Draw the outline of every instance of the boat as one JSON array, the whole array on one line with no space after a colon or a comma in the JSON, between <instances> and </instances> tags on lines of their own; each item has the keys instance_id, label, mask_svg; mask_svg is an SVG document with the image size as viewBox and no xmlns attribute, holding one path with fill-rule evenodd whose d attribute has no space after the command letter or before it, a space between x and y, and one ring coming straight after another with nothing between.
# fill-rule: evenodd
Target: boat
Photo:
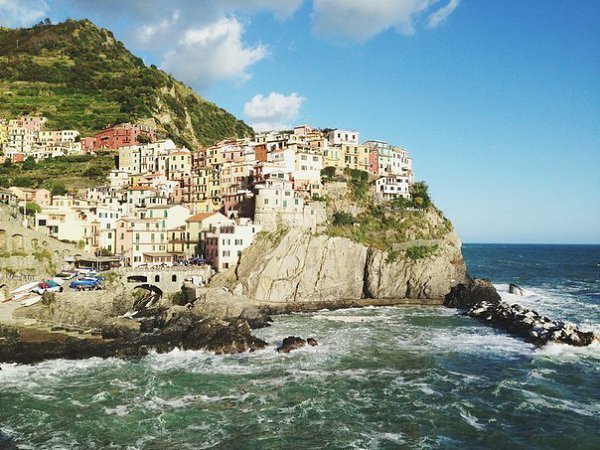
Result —
<instances>
[{"instance_id":1,"label":"boat","mask_svg":"<svg viewBox=\"0 0 600 450\"><path fill-rule=\"evenodd\" d=\"M29 292L30 291L34 288L38 286L39 282L34 282L22 286L13 290L9 292L9 295L13 295L25 292Z\"/></svg>"},{"instance_id":2,"label":"boat","mask_svg":"<svg viewBox=\"0 0 600 450\"><path fill-rule=\"evenodd\" d=\"M20 301L32 295L38 295L30 291L24 291L26 292L21 292L13 295L12 298L13 301Z\"/></svg>"},{"instance_id":3,"label":"boat","mask_svg":"<svg viewBox=\"0 0 600 450\"><path fill-rule=\"evenodd\" d=\"M31 296L20 302L22 306L27 307L37 304L41 299L41 296L40 296L36 294L32 294Z\"/></svg>"}]
</instances>

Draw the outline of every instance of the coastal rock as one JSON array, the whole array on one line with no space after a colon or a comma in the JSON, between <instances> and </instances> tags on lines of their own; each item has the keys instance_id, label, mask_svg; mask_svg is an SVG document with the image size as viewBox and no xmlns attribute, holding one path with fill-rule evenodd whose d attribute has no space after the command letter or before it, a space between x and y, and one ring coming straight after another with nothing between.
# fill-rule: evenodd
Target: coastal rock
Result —
<instances>
[{"instance_id":1,"label":"coastal rock","mask_svg":"<svg viewBox=\"0 0 600 450\"><path fill-rule=\"evenodd\" d=\"M494 303L486 301L482 301L472 306L467 313L469 316L523 338L527 341L539 346L551 342L557 342L575 346L586 346L591 344L595 339L593 332L582 332L572 323L560 321L554 321L534 311L517 304L510 305L505 302Z\"/></svg>"},{"instance_id":2,"label":"coastal rock","mask_svg":"<svg viewBox=\"0 0 600 450\"><path fill-rule=\"evenodd\" d=\"M277 303L316 302L370 298L404 298L441 299L455 284L466 281L466 271L460 248L460 242L453 232L431 244L437 246L435 252L429 256L414 260L404 256L394 259L388 253L365 246L346 238L315 234L305 230L293 229L261 236L242 255L238 265L216 276L211 282L211 287L226 288L233 292L241 288L245 297L261 302ZM402 248L397 253L404 255Z\"/></svg>"},{"instance_id":3,"label":"coastal rock","mask_svg":"<svg viewBox=\"0 0 600 450\"><path fill-rule=\"evenodd\" d=\"M252 329L246 320L238 319L229 321L213 318L201 318L188 307L175 306L159 317L144 319L140 322L127 318L107 318L101 328L102 337L50 332L42 328L7 326L0 327L0 362L33 363L54 358L75 359L94 357L119 357L123 358L145 356L152 350L162 353L178 348L189 350L205 350L221 354L230 354L257 350L265 347L268 343L252 335ZM152 319L152 326L142 324Z\"/></svg>"},{"instance_id":4,"label":"coastal rock","mask_svg":"<svg viewBox=\"0 0 600 450\"><path fill-rule=\"evenodd\" d=\"M512 294L522 296L524 296L524 290L519 286L515 284L511 283L509 285L509 293Z\"/></svg>"},{"instance_id":5,"label":"coastal rock","mask_svg":"<svg viewBox=\"0 0 600 450\"><path fill-rule=\"evenodd\" d=\"M82 291L67 291L55 296L55 300L46 304L42 302L27 308L19 308L12 314L18 318L35 319L43 323L50 323L62 326L84 328L100 328L106 324L107 319L120 316L129 311L133 311L134 299L131 290L121 283L114 283L102 290L86 292Z\"/></svg>"},{"instance_id":6,"label":"coastal rock","mask_svg":"<svg viewBox=\"0 0 600 450\"><path fill-rule=\"evenodd\" d=\"M319 345L317 340L315 338L311 337L310 336L307 340L307 344L311 346L317 346Z\"/></svg>"},{"instance_id":7,"label":"coastal rock","mask_svg":"<svg viewBox=\"0 0 600 450\"><path fill-rule=\"evenodd\" d=\"M104 339L124 339L129 340L138 338L140 334L140 323L128 318L113 318L106 321L108 322L101 327L101 334Z\"/></svg>"},{"instance_id":8,"label":"coastal rock","mask_svg":"<svg viewBox=\"0 0 600 450\"><path fill-rule=\"evenodd\" d=\"M205 349L213 352L216 354L233 354L262 349L267 346L266 342L252 335L251 329L248 323L243 320L238 320L231 322L227 322L216 319L205 319L196 323L191 327L183 341L183 349Z\"/></svg>"},{"instance_id":9,"label":"coastal rock","mask_svg":"<svg viewBox=\"0 0 600 450\"><path fill-rule=\"evenodd\" d=\"M307 341L299 337L294 336L290 336L285 338L280 346L275 350L279 353L289 353L290 351L298 349L303 347L306 345Z\"/></svg>"},{"instance_id":10,"label":"coastal rock","mask_svg":"<svg viewBox=\"0 0 600 450\"><path fill-rule=\"evenodd\" d=\"M490 281L486 279L470 279L465 283L461 283L451 288L449 293L444 296L444 306L452 308L468 309L481 302L487 302L491 304L496 304L500 302L501 298L496 289Z\"/></svg>"},{"instance_id":11,"label":"coastal rock","mask_svg":"<svg viewBox=\"0 0 600 450\"><path fill-rule=\"evenodd\" d=\"M237 294L229 290L225 290L221 287L215 288L209 288L197 287L193 292L188 289L187 293L188 297L187 300L193 305L192 310L196 315L206 318L216 318L224 320L233 320L242 319L247 321L253 329L262 328L270 325L272 321L271 317L263 312L250 301L247 297L242 294Z\"/></svg>"}]
</instances>

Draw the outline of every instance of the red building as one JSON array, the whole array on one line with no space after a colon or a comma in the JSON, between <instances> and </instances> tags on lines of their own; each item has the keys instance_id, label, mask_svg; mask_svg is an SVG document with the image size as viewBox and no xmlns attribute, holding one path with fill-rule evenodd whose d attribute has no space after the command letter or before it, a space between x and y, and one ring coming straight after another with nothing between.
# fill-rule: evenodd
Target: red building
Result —
<instances>
[{"instance_id":1,"label":"red building","mask_svg":"<svg viewBox=\"0 0 600 450\"><path fill-rule=\"evenodd\" d=\"M94 136L93 140L87 138L84 141L84 150L111 149L116 149L128 146L137 145L140 143L140 139L152 142L156 141L156 133L154 128L149 126L138 124L125 123L119 124L106 128Z\"/></svg>"},{"instance_id":2,"label":"red building","mask_svg":"<svg viewBox=\"0 0 600 450\"><path fill-rule=\"evenodd\" d=\"M266 144L259 144L261 145L257 145L254 147L255 153L255 157L256 161L261 162L267 162L268 155L267 154L267 149Z\"/></svg>"},{"instance_id":3,"label":"red building","mask_svg":"<svg viewBox=\"0 0 600 450\"><path fill-rule=\"evenodd\" d=\"M369 157L368 161L369 163L369 167L368 171L373 174L378 174L379 172L378 161L379 161L378 152L379 154L378 149L374 146L369 149Z\"/></svg>"}]
</instances>

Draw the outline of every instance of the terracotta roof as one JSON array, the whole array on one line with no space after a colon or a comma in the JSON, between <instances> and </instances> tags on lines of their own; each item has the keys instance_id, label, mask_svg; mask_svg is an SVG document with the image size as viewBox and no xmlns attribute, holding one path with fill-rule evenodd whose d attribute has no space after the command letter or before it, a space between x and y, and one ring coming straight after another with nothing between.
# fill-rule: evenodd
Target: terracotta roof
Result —
<instances>
[{"instance_id":1,"label":"terracotta roof","mask_svg":"<svg viewBox=\"0 0 600 450\"><path fill-rule=\"evenodd\" d=\"M214 212L210 212L208 213L199 213L190 217L185 221L187 222L201 222L206 219L218 213Z\"/></svg>"}]
</instances>

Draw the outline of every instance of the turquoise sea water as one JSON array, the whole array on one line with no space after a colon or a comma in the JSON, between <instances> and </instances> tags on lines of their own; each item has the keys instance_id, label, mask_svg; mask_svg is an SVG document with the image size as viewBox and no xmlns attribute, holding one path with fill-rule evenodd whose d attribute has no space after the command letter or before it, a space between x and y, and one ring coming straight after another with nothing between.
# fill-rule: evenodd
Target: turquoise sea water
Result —
<instances>
[{"instance_id":1,"label":"turquoise sea water","mask_svg":"<svg viewBox=\"0 0 600 450\"><path fill-rule=\"evenodd\" d=\"M556 344L539 349L445 308L413 307L409 308L370 308L277 316L273 326L256 332L273 346L257 353L232 356L216 356L203 352L176 351L132 361L92 359L80 361L52 361L30 366L2 364L0 374L0 428L6 448L18 448L245 449L394 448L485 449L600 448L600 345L577 349ZM506 299L518 301L554 318L565 318L600 333L600 246L535 246L465 245L464 252L471 274L491 278ZM287 335L315 336L322 345L279 356L273 349ZM516 282L527 290L524 298L507 294L507 282Z\"/></svg>"}]
</instances>

